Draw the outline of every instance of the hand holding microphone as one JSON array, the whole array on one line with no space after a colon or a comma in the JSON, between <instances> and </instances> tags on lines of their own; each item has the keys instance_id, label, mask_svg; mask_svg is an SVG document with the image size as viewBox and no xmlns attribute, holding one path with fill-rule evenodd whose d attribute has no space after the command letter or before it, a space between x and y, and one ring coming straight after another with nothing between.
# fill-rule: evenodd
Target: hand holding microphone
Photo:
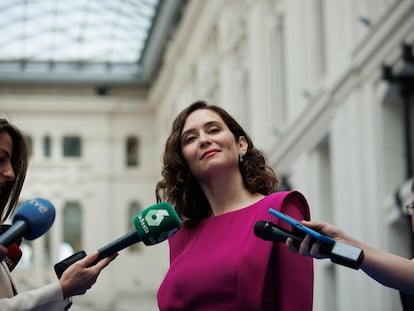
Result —
<instances>
[{"instance_id":1,"label":"hand holding microphone","mask_svg":"<svg viewBox=\"0 0 414 311\"><path fill-rule=\"evenodd\" d=\"M314 243L317 239L306 238L306 233L299 231L291 232L277 225L272 222L263 220L256 221L254 228L254 232L256 236L264 240L285 243L288 238L292 239L292 243L295 248L298 249L300 248L302 243L307 239L308 239L310 243ZM320 258L324 258L329 257L329 253L331 252L333 245L332 243L325 243L321 242L319 251L324 256Z\"/></svg>"},{"instance_id":2,"label":"hand holding microphone","mask_svg":"<svg viewBox=\"0 0 414 311\"><path fill-rule=\"evenodd\" d=\"M67 270L63 272L59 280L61 286L64 299L66 299L76 295L81 295L85 293L90 288L95 284L100 273L107 265L117 257L117 253L111 255L97 262L98 252L94 252L94 253L87 255L83 258L74 263L73 265L69 266Z\"/></svg>"},{"instance_id":3,"label":"hand holding microphone","mask_svg":"<svg viewBox=\"0 0 414 311\"><path fill-rule=\"evenodd\" d=\"M292 244L289 248L290 250L304 254L305 248L308 255L311 245L318 246L317 252L321 255L318 257L314 251L312 255L316 258L325 258L329 257L332 262L354 269L359 269L364 257L363 250L352 245L335 240L308 227L303 228L303 224L292 218L288 222L297 229L295 232L291 232L284 229L269 221L260 220L255 224L254 231L256 236L265 240L284 243L288 238L292 238ZM317 241L318 245L314 245L315 241ZM307 230L305 231L300 231L300 229Z\"/></svg>"},{"instance_id":4,"label":"hand holding microphone","mask_svg":"<svg viewBox=\"0 0 414 311\"><path fill-rule=\"evenodd\" d=\"M129 246L138 242L143 242L146 246L157 244L167 239L178 231L181 226L181 222L173 207L168 202L162 202L151 206L134 216L133 221L134 229L110 243L98 249L98 256L90 265L94 265L102 259L108 257ZM68 257L56 264L54 267L57 277L60 278L63 272L72 264L86 256L85 251L80 251Z\"/></svg>"}]
</instances>

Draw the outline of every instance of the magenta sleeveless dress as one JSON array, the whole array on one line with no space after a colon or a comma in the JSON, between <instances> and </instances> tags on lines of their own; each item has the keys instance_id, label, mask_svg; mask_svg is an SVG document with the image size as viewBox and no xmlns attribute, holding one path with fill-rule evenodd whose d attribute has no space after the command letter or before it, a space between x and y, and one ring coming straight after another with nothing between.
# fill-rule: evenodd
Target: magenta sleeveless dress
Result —
<instances>
[{"instance_id":1,"label":"magenta sleeveless dress","mask_svg":"<svg viewBox=\"0 0 414 311\"><path fill-rule=\"evenodd\" d=\"M169 239L170 251L170 267L157 293L158 305L161 311L185 310L198 311L265 311L269 310L290 311L305 311L312 310L313 298L313 258L291 253L283 243L265 241L255 236L253 230L255 223L259 220L269 220L288 229L289 225L282 223L275 217L268 213L269 208L279 210L298 219L310 219L309 209L305 198L297 191L273 193L254 204L242 209L217 216L204 219L197 227L191 229L183 227Z\"/></svg>"}]
</instances>

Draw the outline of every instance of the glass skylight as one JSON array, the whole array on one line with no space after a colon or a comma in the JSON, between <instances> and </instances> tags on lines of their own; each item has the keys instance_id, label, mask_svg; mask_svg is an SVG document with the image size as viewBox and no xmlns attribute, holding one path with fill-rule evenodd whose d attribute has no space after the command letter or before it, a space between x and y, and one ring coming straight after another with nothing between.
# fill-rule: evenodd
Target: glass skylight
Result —
<instances>
[{"instance_id":1,"label":"glass skylight","mask_svg":"<svg viewBox=\"0 0 414 311\"><path fill-rule=\"evenodd\" d=\"M115 72L123 70L115 67L120 66L128 71L136 70L139 66L152 25L156 16L160 0L11 0L0 0L0 29L2 34L0 38L0 71L4 72L25 71L33 72L40 71L63 71L77 67L87 68L92 71L98 71L102 68L112 68Z\"/></svg>"}]
</instances>

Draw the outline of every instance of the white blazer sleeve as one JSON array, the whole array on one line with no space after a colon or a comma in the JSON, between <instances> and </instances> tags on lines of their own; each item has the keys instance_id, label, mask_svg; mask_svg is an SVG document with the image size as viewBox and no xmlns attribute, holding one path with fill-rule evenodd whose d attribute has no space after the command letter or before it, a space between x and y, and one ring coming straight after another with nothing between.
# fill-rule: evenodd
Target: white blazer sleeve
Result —
<instances>
[{"instance_id":1,"label":"white blazer sleeve","mask_svg":"<svg viewBox=\"0 0 414 311\"><path fill-rule=\"evenodd\" d=\"M5 311L63 311L66 303L63 299L63 294L60 285L58 281L42 287L32 290L20 293L12 297L12 281L8 272L7 268L0 264L0 298L0 310Z\"/></svg>"}]
</instances>

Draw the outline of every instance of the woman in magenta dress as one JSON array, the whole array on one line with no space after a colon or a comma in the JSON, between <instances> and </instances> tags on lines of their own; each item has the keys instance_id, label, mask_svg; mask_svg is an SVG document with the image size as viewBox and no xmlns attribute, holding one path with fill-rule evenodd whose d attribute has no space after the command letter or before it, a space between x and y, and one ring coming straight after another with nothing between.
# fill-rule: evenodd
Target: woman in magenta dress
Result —
<instances>
[{"instance_id":1,"label":"woman in magenta dress","mask_svg":"<svg viewBox=\"0 0 414 311\"><path fill-rule=\"evenodd\" d=\"M275 192L278 182L275 173L266 163L264 154L255 148L250 138L238 123L223 109L198 101L189 106L178 115L173 124L171 133L167 140L163 160L162 180L156 186L157 201L168 201L175 207L184 224L178 233L169 239L170 253L170 267L158 291L158 304L161 311L185 310L200 311L263 311L268 310L291 311L303 311L312 310L313 296L313 259L290 252L283 243L274 243L260 239L254 235L253 229L257 220L268 220L279 224L277 219L268 213L270 206L301 220L310 218L306 199L297 191Z\"/></svg>"}]
</instances>

